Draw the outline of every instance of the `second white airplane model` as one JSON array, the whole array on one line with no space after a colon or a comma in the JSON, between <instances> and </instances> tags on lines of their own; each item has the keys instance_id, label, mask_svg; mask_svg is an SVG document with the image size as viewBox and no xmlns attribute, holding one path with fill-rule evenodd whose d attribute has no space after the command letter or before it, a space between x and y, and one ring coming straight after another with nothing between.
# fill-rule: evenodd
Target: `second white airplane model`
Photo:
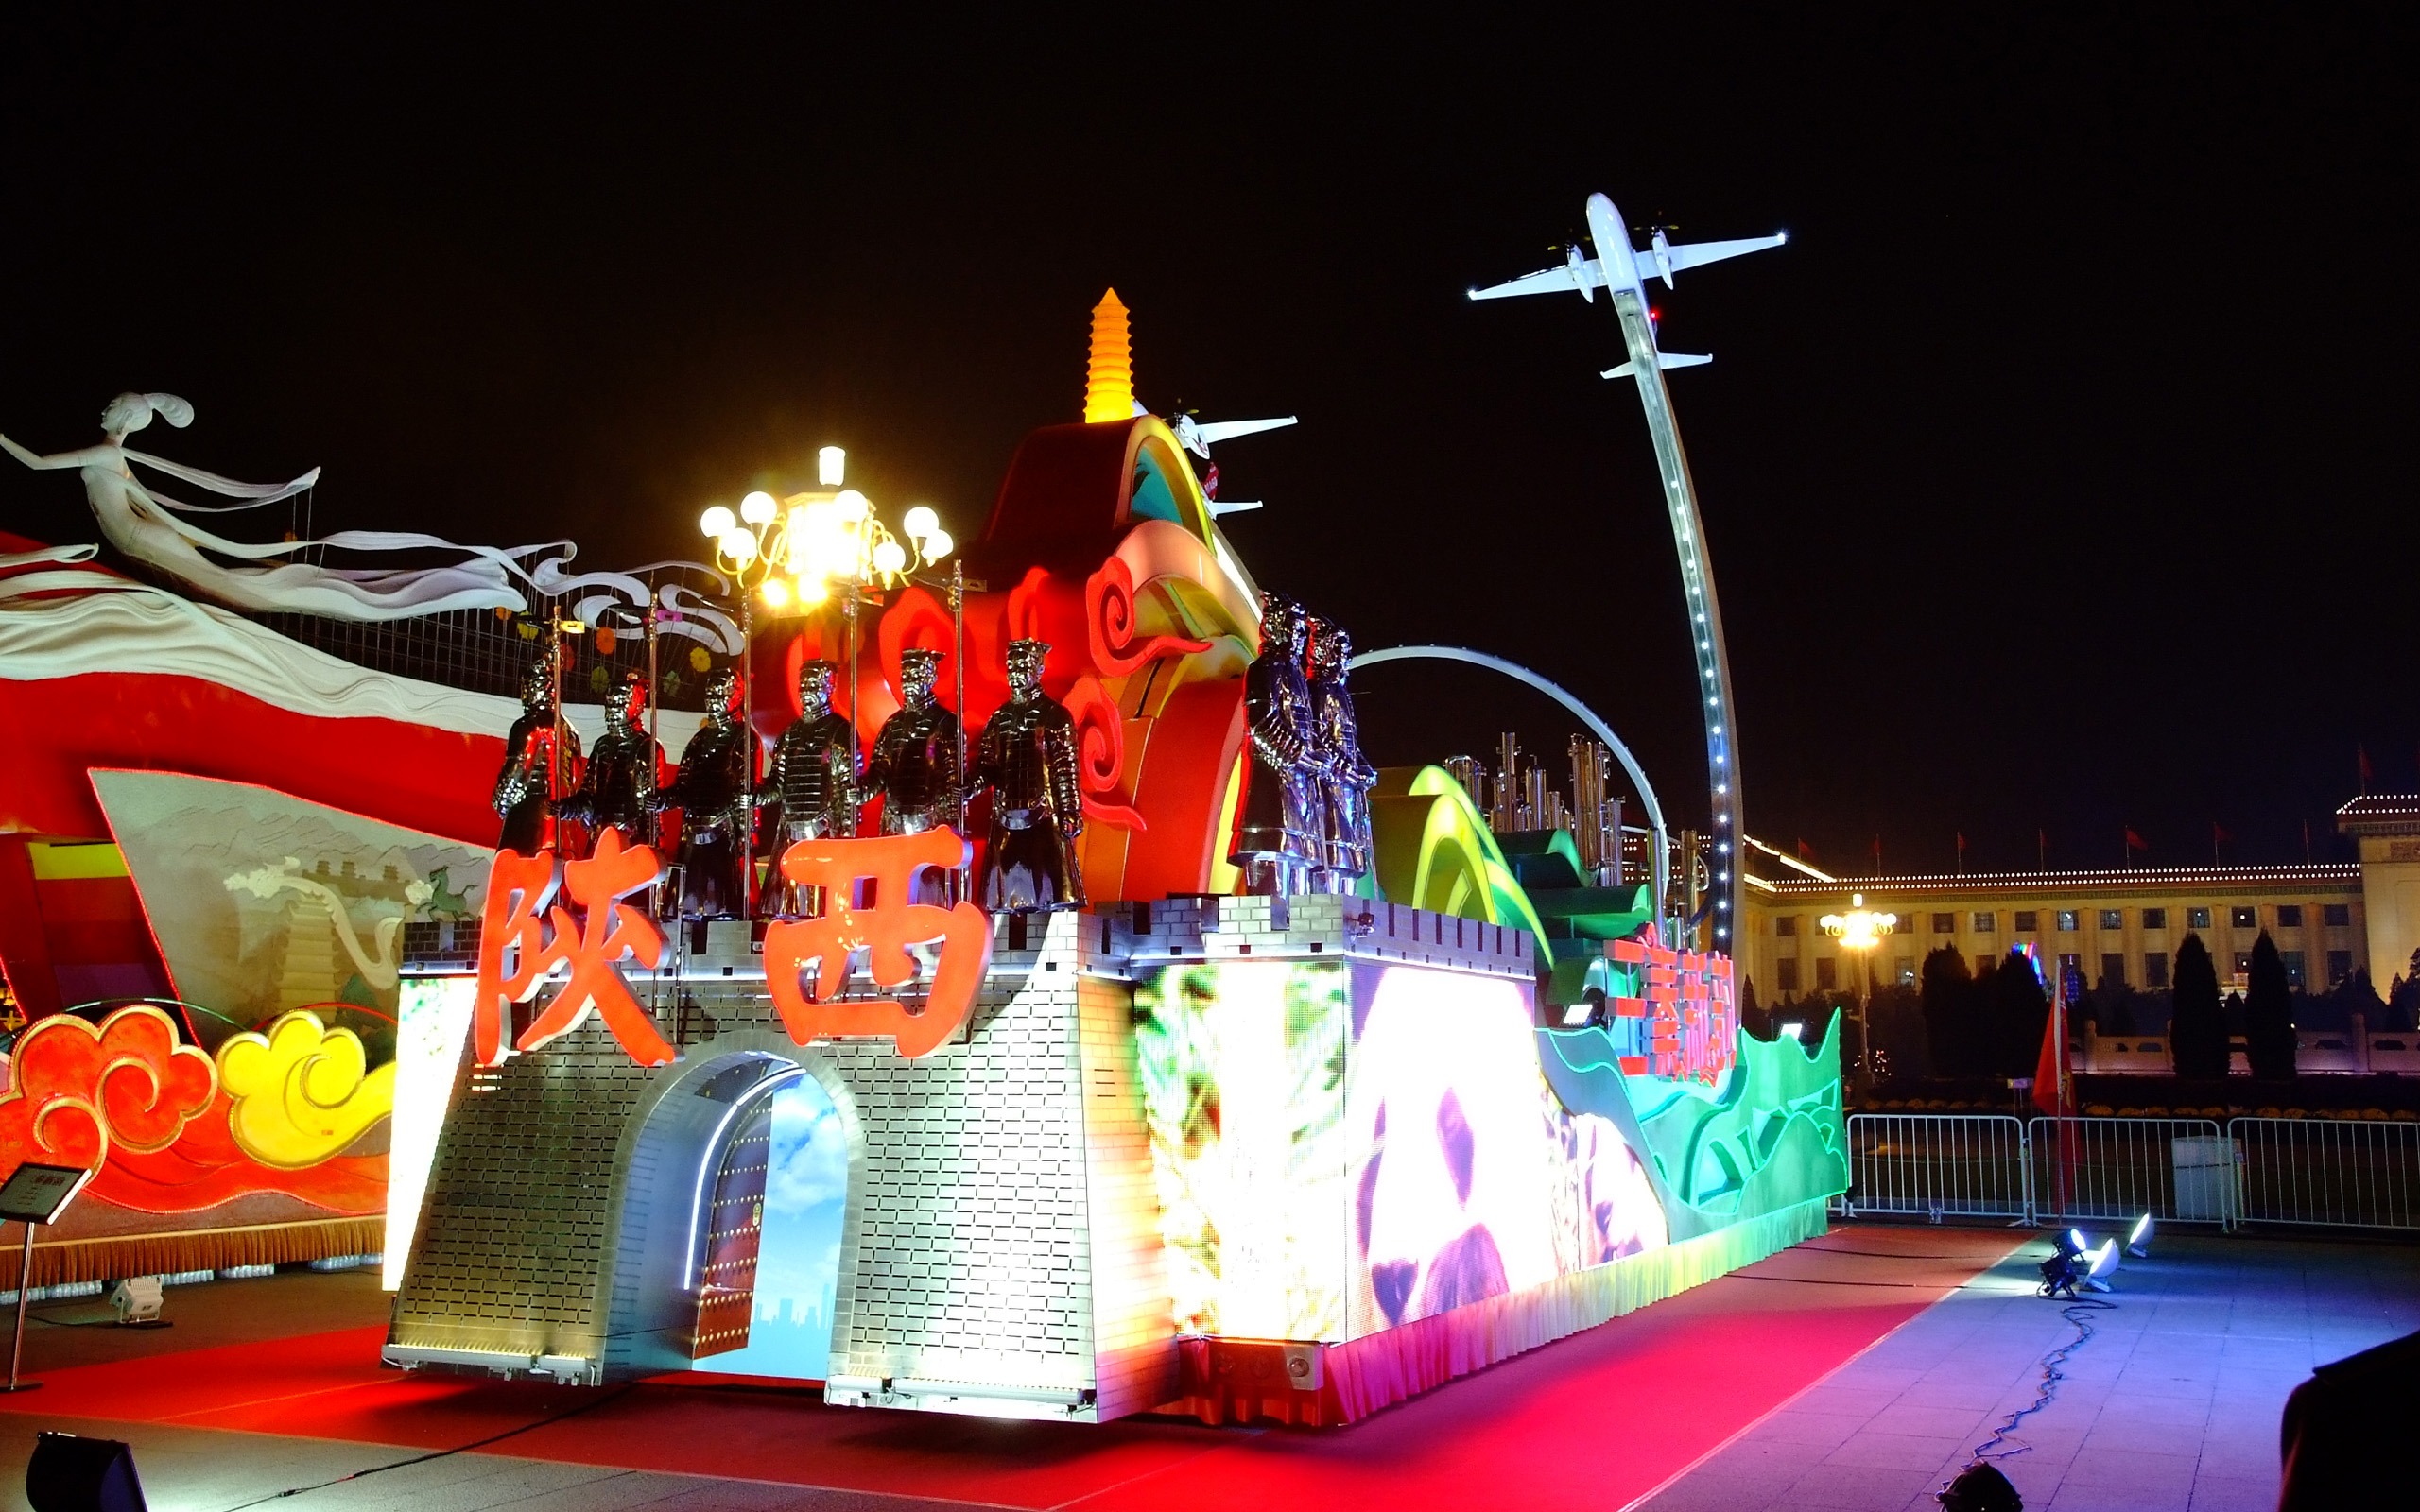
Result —
<instances>
[{"instance_id":1,"label":"second white airplane model","mask_svg":"<svg viewBox=\"0 0 2420 1512\"><path fill-rule=\"evenodd\" d=\"M1170 427L1182 444L1206 461L1210 456L1210 447L1219 441L1298 423L1298 416L1231 421L1197 421L1191 415L1181 413L1169 419ZM1262 507L1262 502L1221 502L1212 497L1205 502L1213 518Z\"/></svg>"},{"instance_id":2,"label":"second white airplane model","mask_svg":"<svg viewBox=\"0 0 2420 1512\"><path fill-rule=\"evenodd\" d=\"M1648 249L1633 249L1614 203L1603 194L1593 194L1587 201L1586 217L1598 257L1585 257L1577 246L1566 249L1566 263L1491 287L1467 291L1473 301L1576 290L1591 303L1598 288L1632 292L1645 303L1644 276L1659 277L1668 288L1673 287L1673 275L1681 270L1784 245L1787 232L1769 236L1676 245L1668 241L1662 227L1655 230ZM1657 352L1657 367L1668 369L1709 363L1711 356ZM1635 362L1626 362L1601 374L1607 379L1635 375Z\"/></svg>"}]
</instances>

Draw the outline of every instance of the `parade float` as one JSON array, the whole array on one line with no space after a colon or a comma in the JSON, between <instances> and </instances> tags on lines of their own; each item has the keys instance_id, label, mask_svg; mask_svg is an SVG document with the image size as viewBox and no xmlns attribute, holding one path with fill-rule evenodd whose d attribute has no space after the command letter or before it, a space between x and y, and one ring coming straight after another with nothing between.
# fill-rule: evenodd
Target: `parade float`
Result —
<instances>
[{"instance_id":1,"label":"parade float","mask_svg":"<svg viewBox=\"0 0 2420 1512\"><path fill-rule=\"evenodd\" d=\"M0 541L0 705L11 732L0 816L0 954L19 1015L0 1106L0 1169L35 1160L94 1172L68 1220L37 1246L38 1283L379 1256L397 1293L388 1362L589 1384L686 1368L821 1382L828 1402L1093 1421L1171 1406L1210 1419L1335 1424L1702 1281L1823 1229L1825 1199L1843 1186L1837 1046L1743 1035L1714 927L1671 916L1657 886L1581 888L1545 919L1522 884L1571 844L1507 848L1443 766L1375 770L1357 748L1344 630L1253 581L1194 467L1218 430L1134 404L1122 307L1097 309L1084 419L1027 437L980 530L961 547L923 509L890 528L828 454L815 486L708 510L711 562L582 574L561 545L498 549L363 532L262 548L201 530L150 475L259 505L310 485L244 486L128 447L146 419L191 420L172 395L123 396L94 448L19 460L79 472L112 553ZM452 567L327 566L397 548L452 554Z\"/></svg>"}]
</instances>

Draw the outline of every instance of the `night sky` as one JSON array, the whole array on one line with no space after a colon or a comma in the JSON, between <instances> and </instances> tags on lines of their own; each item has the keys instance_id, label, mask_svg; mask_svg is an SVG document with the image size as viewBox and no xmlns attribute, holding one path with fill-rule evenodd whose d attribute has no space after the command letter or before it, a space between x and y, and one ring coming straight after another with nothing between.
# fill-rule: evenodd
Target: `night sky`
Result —
<instances>
[{"instance_id":1,"label":"night sky","mask_svg":"<svg viewBox=\"0 0 2420 1512\"><path fill-rule=\"evenodd\" d=\"M699 509L759 485L801 487L828 441L886 514L923 501L971 538L1023 433L1080 417L1087 309L1111 284L1133 311L1140 398L1215 419L1300 413L1300 427L1220 448L1221 494L1270 503L1227 527L1257 576L1352 627L1360 645L1460 642L1525 661L1594 703L1634 747L1678 823L1703 818L1703 746L1673 556L1634 387L1595 377L1622 355L1613 314L1569 297L1471 305L1462 291L1556 263L1592 189L1689 240L1791 232L1789 248L1686 274L1660 300L1664 346L1718 359L1671 377L1731 636L1749 831L1843 869L1947 869L1962 830L1972 868L2034 864L2114 866L2130 824L2159 864L2207 864L2214 819L2235 834L2228 860L2325 859L2364 745L2382 786L2420 785L2413 470L2413 50L2399 20L2272 18L1981 23L1917 9L1690 33L1594 28L1602 7L1380 13L1333 33L1242 22L1213 7L1090 8L1083 27L975 29L925 10L895 33L761 18L620 32L552 7L553 23L337 19L337 9L151 12L83 5L0 22L0 431L43 451L87 443L112 392L165 388L196 403L197 425L136 444L252 481L324 467L310 527L423 529L501 545L570 535L594 568L695 553ZM1571 722L1510 683L1386 667L1361 684L1364 737L1382 765L1490 750L1500 727L1558 757ZM0 466L0 527L53 541L94 539L73 478Z\"/></svg>"}]
</instances>

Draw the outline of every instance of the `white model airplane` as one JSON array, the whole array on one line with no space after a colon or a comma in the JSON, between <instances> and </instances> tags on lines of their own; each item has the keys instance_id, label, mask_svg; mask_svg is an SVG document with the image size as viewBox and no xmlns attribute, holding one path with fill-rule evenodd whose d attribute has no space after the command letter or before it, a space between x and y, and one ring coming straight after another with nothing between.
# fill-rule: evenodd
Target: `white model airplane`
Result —
<instances>
[{"instance_id":1,"label":"white model airplane","mask_svg":"<svg viewBox=\"0 0 2420 1512\"><path fill-rule=\"evenodd\" d=\"M1577 246L1566 249L1566 265L1543 270L1489 288L1467 291L1473 301L1576 290L1591 303L1597 288L1631 291L1644 301L1643 270L1660 278L1668 289L1677 271L1783 245L1788 241L1787 232L1764 237L1674 245L1658 227L1645 251L1633 249L1616 207L1606 195L1591 194L1586 208L1590 237L1599 256L1586 258ZM1658 367L1668 369L1709 363L1710 355L1658 352ZM1608 379L1634 375L1635 363L1626 362L1601 374Z\"/></svg>"},{"instance_id":2,"label":"white model airplane","mask_svg":"<svg viewBox=\"0 0 2420 1512\"><path fill-rule=\"evenodd\" d=\"M1169 419L1170 427L1182 444L1197 455L1207 460L1213 444L1226 439L1296 424L1300 417L1292 416L1246 421L1200 422L1188 414L1179 414ZM1227 502L1209 497L1204 501L1213 519L1262 507L1262 501Z\"/></svg>"},{"instance_id":3,"label":"white model airplane","mask_svg":"<svg viewBox=\"0 0 2420 1512\"><path fill-rule=\"evenodd\" d=\"M1196 455L1205 459L1209 458L1211 446L1219 441L1291 425L1299 422L1296 416L1246 421L1200 422L1189 415L1180 414L1171 420L1170 426L1182 443Z\"/></svg>"}]
</instances>

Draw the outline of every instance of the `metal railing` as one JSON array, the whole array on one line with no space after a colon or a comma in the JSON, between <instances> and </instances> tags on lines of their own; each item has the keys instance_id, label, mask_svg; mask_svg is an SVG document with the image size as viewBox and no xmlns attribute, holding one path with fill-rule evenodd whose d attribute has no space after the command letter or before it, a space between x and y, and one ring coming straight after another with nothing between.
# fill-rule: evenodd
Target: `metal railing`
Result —
<instances>
[{"instance_id":1,"label":"metal railing","mask_svg":"<svg viewBox=\"0 0 2420 1512\"><path fill-rule=\"evenodd\" d=\"M2216 1121L2198 1118L2036 1117L2029 1122L2037 1220L2050 1224L2078 1220L2129 1221L2147 1211L2163 1221L2232 1223L2235 1205L2231 1153Z\"/></svg>"},{"instance_id":2,"label":"metal railing","mask_svg":"<svg viewBox=\"0 0 2420 1512\"><path fill-rule=\"evenodd\" d=\"M2205 1118L2043 1117L1963 1114L1859 1113L1846 1120L1849 1186L1836 1205L1841 1213L2005 1218L2022 1224L2125 1223L2147 1211L2162 1222L2210 1223L2228 1229L2265 1224L2420 1231L2420 1123L2241 1116L2224 1125Z\"/></svg>"},{"instance_id":3,"label":"metal railing","mask_svg":"<svg viewBox=\"0 0 2420 1512\"><path fill-rule=\"evenodd\" d=\"M2025 1125L2010 1115L1883 1113L1852 1115L1847 1127L1851 1185L1844 1203L1847 1212L1923 1214L1937 1220L1945 1216L1991 1216L2031 1222L2033 1200Z\"/></svg>"},{"instance_id":4,"label":"metal railing","mask_svg":"<svg viewBox=\"0 0 2420 1512\"><path fill-rule=\"evenodd\" d=\"M2420 1229L2420 1124L2398 1122L2240 1117L2231 1121L2227 1131L2236 1153L2239 1221L2377 1228Z\"/></svg>"}]
</instances>

